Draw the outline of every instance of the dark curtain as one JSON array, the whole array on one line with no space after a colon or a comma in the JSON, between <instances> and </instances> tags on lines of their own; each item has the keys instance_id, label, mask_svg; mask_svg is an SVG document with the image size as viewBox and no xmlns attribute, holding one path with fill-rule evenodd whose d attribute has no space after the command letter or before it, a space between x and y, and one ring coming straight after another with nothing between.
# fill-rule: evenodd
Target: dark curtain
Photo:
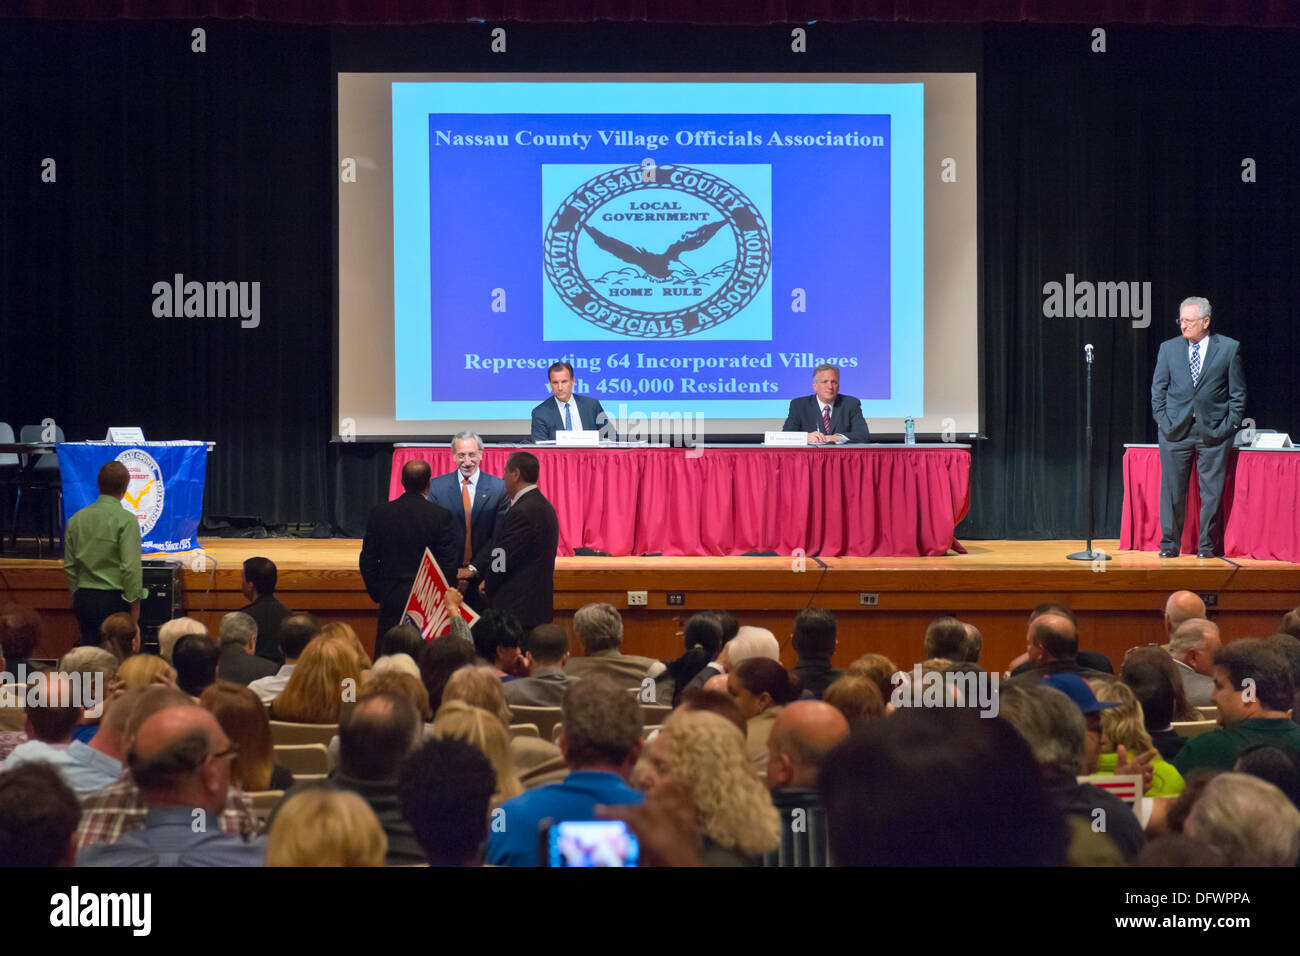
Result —
<instances>
[{"instance_id":1,"label":"dark curtain","mask_svg":"<svg viewBox=\"0 0 1300 956\"><path fill-rule=\"evenodd\" d=\"M1095 344L1098 535L1118 534L1122 442L1154 441L1148 389L1158 343L1175 334L1176 305L1185 294L1205 294L1216 306L1212 328L1243 340L1250 397L1247 413L1262 426L1293 430L1299 190L1292 168L1300 149L1297 35L1284 31L1110 27L1106 53L1090 53L1090 28L1050 26L815 25L807 54L792 58L787 27L704 27L613 24L513 26L508 61L488 53L486 24L385 28L337 28L208 22L206 54L191 53L190 23L0 23L0 419L17 427L53 417L72 439L101 437L109 424L140 424L151 438L213 439L204 512L358 536L369 507L386 495L390 446L331 443L335 241L334 70L981 71L982 329L986 433L974 452L971 513L958 532L967 537L1057 537L1083 534L1083 343ZM1152 282L1152 325L1141 331L1122 319L1044 319L1042 286L1069 273L1086 280ZM198 281L260 281L260 327L245 330L237 318L155 318L152 287L178 274ZM208 4L215 16L252 16L268 4ZM120 16L181 15L182 9L124 4ZM1242 183L1242 158L1256 160L1258 182ZM44 158L56 160L56 182L40 181Z\"/></svg>"}]
</instances>

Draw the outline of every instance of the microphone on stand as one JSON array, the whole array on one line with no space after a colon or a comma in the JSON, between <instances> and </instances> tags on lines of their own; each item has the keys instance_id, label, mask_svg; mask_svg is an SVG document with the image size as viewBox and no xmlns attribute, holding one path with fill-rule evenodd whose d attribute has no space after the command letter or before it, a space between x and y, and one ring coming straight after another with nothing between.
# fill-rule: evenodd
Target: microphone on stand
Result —
<instances>
[{"instance_id":1,"label":"microphone on stand","mask_svg":"<svg viewBox=\"0 0 1300 956\"><path fill-rule=\"evenodd\" d=\"M1087 364L1091 365L1093 362L1093 358L1094 348L1092 344L1086 344L1084 347Z\"/></svg>"},{"instance_id":2,"label":"microphone on stand","mask_svg":"<svg viewBox=\"0 0 1300 956\"><path fill-rule=\"evenodd\" d=\"M1067 559L1095 562L1109 560L1110 556L1093 546L1094 518L1094 498L1092 468L1093 430L1092 423L1092 378L1094 351L1094 346L1089 343L1084 346L1086 364L1087 368L1085 410L1085 422L1086 450L1083 465L1085 471L1086 495L1087 540L1085 550L1067 555ZM1098 569L1094 563L1094 570Z\"/></svg>"}]
</instances>

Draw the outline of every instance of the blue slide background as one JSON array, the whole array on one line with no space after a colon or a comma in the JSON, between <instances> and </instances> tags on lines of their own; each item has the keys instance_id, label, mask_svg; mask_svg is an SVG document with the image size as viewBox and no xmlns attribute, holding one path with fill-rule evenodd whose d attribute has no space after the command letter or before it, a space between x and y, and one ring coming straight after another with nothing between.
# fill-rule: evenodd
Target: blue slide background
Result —
<instances>
[{"instance_id":1,"label":"blue slide background","mask_svg":"<svg viewBox=\"0 0 1300 956\"><path fill-rule=\"evenodd\" d=\"M863 399L866 415L922 415L922 86L917 84L394 83L393 90L396 323L396 406L398 418L526 419L530 408L548 395L544 367L500 370L467 367L467 355L491 358L577 358L579 391L596 396L612 410L621 400L642 411L698 411L719 417L783 417L789 398L810 393L811 366L785 366L779 353L846 358L841 388ZM668 339L616 335L573 315L571 339L554 336L556 297L543 271L543 233L556 204L556 171L579 183L595 168L637 165L644 160L701 167L738 183L765 218L772 245L772 268L759 297L740 315L700 334ZM769 368L637 370L636 356L772 356ZM770 135L819 135L827 132L884 137L884 147L766 145ZM678 131L756 132L765 145L679 146ZM700 395L680 388L685 380L714 381L766 382L762 393ZM663 147L604 145L595 132L602 129L668 136ZM517 145L520 129L534 137L579 132L592 136L586 147ZM437 142L438 130L463 135L506 134L508 146L451 146ZM672 396L636 394L645 377L676 380ZM615 223L607 231L642 244L646 227ZM807 313L791 312L791 289L805 289ZM506 312L491 311L493 289L506 290ZM629 355L632 368L609 367L608 357ZM765 174L728 178L728 165ZM725 249L726 229L704 249ZM589 358L600 370L582 368Z\"/></svg>"}]
</instances>

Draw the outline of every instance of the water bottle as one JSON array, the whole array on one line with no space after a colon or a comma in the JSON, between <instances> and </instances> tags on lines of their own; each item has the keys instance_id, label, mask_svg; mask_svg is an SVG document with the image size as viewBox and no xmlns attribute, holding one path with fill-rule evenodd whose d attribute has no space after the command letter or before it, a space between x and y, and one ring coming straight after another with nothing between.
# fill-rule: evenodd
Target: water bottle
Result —
<instances>
[{"instance_id":1,"label":"water bottle","mask_svg":"<svg viewBox=\"0 0 1300 956\"><path fill-rule=\"evenodd\" d=\"M915 427L914 419L909 415L904 421L904 425L905 437L904 435L905 444L910 446L916 444Z\"/></svg>"}]
</instances>

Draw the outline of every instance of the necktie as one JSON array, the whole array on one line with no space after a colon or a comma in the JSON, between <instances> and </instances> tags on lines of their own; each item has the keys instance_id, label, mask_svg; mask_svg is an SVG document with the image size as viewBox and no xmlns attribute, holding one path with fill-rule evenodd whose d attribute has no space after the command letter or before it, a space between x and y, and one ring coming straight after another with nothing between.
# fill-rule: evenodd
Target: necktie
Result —
<instances>
[{"instance_id":1,"label":"necktie","mask_svg":"<svg viewBox=\"0 0 1300 956\"><path fill-rule=\"evenodd\" d=\"M465 539L463 561L465 567L469 565L473 557L472 546L472 525L471 521L472 509L472 503L469 479L463 477L462 492L462 502L465 515Z\"/></svg>"},{"instance_id":2,"label":"necktie","mask_svg":"<svg viewBox=\"0 0 1300 956\"><path fill-rule=\"evenodd\" d=\"M1194 387L1198 382L1201 369L1200 354L1199 345L1194 345L1191 350L1190 365L1190 373Z\"/></svg>"},{"instance_id":3,"label":"necktie","mask_svg":"<svg viewBox=\"0 0 1300 956\"><path fill-rule=\"evenodd\" d=\"M572 426L570 414L570 407L568 403L565 403L565 430L572 430Z\"/></svg>"},{"instance_id":4,"label":"necktie","mask_svg":"<svg viewBox=\"0 0 1300 956\"><path fill-rule=\"evenodd\" d=\"M830 435L830 417L829 406L824 406L822 412L823 426L824 434Z\"/></svg>"}]
</instances>

